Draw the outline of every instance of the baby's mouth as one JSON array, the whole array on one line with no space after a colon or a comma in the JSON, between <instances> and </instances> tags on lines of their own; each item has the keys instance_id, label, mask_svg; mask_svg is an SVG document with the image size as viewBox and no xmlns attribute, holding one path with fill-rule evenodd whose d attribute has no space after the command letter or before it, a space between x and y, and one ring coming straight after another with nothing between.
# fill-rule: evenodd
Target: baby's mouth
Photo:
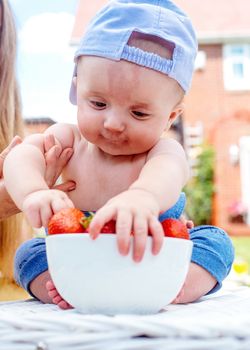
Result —
<instances>
[{"instance_id":1,"label":"baby's mouth","mask_svg":"<svg viewBox=\"0 0 250 350\"><path fill-rule=\"evenodd\" d=\"M112 144L119 144L124 142L125 140L125 138L123 137L107 135L103 135L101 136L105 139L104 140Z\"/></svg>"}]
</instances>

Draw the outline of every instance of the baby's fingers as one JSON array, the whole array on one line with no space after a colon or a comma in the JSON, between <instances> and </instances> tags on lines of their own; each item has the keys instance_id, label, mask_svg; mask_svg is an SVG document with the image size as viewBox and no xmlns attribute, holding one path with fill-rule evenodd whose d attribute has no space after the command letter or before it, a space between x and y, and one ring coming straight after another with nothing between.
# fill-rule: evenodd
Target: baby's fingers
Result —
<instances>
[{"instance_id":1,"label":"baby's fingers","mask_svg":"<svg viewBox=\"0 0 250 350\"><path fill-rule=\"evenodd\" d=\"M65 195L65 197L61 197L53 199L51 203L51 206L53 214L56 213L62 209L67 208L73 208L74 206L73 202Z\"/></svg>"},{"instance_id":2,"label":"baby's fingers","mask_svg":"<svg viewBox=\"0 0 250 350\"><path fill-rule=\"evenodd\" d=\"M132 220L132 214L125 210L120 210L117 214L116 228L117 238L117 243L119 252L123 255L127 255L129 251L130 245L130 239L132 228L133 221Z\"/></svg>"},{"instance_id":3,"label":"baby's fingers","mask_svg":"<svg viewBox=\"0 0 250 350\"><path fill-rule=\"evenodd\" d=\"M115 217L116 211L114 208L110 207L103 207L97 211L92 220L89 226L88 231L92 239L96 239L104 226L107 223Z\"/></svg>"},{"instance_id":4,"label":"baby's fingers","mask_svg":"<svg viewBox=\"0 0 250 350\"><path fill-rule=\"evenodd\" d=\"M37 208L31 208L30 210L24 211L29 222L31 226L35 228L39 228L42 227L42 220L40 212L41 211Z\"/></svg>"},{"instance_id":5,"label":"baby's fingers","mask_svg":"<svg viewBox=\"0 0 250 350\"><path fill-rule=\"evenodd\" d=\"M134 219L134 242L133 255L134 261L139 262L142 260L144 254L147 241L148 231L148 225L147 220L143 217L137 215Z\"/></svg>"},{"instance_id":6,"label":"baby's fingers","mask_svg":"<svg viewBox=\"0 0 250 350\"><path fill-rule=\"evenodd\" d=\"M194 228L194 224L192 220L187 220L186 227L189 229L193 229Z\"/></svg>"},{"instance_id":7,"label":"baby's fingers","mask_svg":"<svg viewBox=\"0 0 250 350\"><path fill-rule=\"evenodd\" d=\"M50 206L51 205L44 205L46 206L42 206L40 210L40 214L41 222L43 227L47 227L48 225L48 223L53 214L52 210Z\"/></svg>"},{"instance_id":8,"label":"baby's fingers","mask_svg":"<svg viewBox=\"0 0 250 350\"><path fill-rule=\"evenodd\" d=\"M149 230L152 236L153 241L152 242L152 253L155 255L159 253L163 244L164 233L163 228L159 220L154 216L152 216L149 220Z\"/></svg>"}]
</instances>

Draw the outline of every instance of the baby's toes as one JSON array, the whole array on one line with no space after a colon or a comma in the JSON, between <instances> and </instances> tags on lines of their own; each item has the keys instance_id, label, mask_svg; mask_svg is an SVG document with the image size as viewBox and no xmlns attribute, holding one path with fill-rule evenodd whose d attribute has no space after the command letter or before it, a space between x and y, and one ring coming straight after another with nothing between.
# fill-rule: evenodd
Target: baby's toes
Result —
<instances>
[{"instance_id":1,"label":"baby's toes","mask_svg":"<svg viewBox=\"0 0 250 350\"><path fill-rule=\"evenodd\" d=\"M50 280L46 283L46 288L49 296L52 300L54 298L59 294L56 288L55 287L54 283Z\"/></svg>"},{"instance_id":2,"label":"baby's toes","mask_svg":"<svg viewBox=\"0 0 250 350\"><path fill-rule=\"evenodd\" d=\"M73 307L64 300L62 298L61 300L57 305L62 309L67 310L68 309L72 309Z\"/></svg>"},{"instance_id":3,"label":"baby's toes","mask_svg":"<svg viewBox=\"0 0 250 350\"><path fill-rule=\"evenodd\" d=\"M58 291L56 289L52 289L54 290L48 291L48 294L51 299L55 298L58 294Z\"/></svg>"},{"instance_id":4,"label":"baby's toes","mask_svg":"<svg viewBox=\"0 0 250 350\"><path fill-rule=\"evenodd\" d=\"M64 300L62 298L57 292L57 294L54 298L53 296L52 302L57 305L59 305L60 302Z\"/></svg>"},{"instance_id":5,"label":"baby's toes","mask_svg":"<svg viewBox=\"0 0 250 350\"><path fill-rule=\"evenodd\" d=\"M55 287L55 286L52 280L49 280L46 284L46 288L48 292L49 297L51 298L53 303L57 305L62 309L66 310L67 309L72 309L72 306L65 301L60 295Z\"/></svg>"},{"instance_id":6,"label":"baby's toes","mask_svg":"<svg viewBox=\"0 0 250 350\"><path fill-rule=\"evenodd\" d=\"M52 280L48 280L46 283L46 288L49 292L50 291L55 289L55 286Z\"/></svg>"}]
</instances>

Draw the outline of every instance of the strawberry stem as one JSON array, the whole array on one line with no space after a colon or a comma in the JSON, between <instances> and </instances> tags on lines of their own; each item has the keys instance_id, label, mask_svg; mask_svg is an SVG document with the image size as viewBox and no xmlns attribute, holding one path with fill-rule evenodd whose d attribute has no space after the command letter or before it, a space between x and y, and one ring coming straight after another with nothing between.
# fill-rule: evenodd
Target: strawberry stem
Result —
<instances>
[{"instance_id":1,"label":"strawberry stem","mask_svg":"<svg viewBox=\"0 0 250 350\"><path fill-rule=\"evenodd\" d=\"M94 213L93 212L89 212L89 216L83 216L80 220L80 224L86 229L88 228L94 216Z\"/></svg>"}]
</instances>

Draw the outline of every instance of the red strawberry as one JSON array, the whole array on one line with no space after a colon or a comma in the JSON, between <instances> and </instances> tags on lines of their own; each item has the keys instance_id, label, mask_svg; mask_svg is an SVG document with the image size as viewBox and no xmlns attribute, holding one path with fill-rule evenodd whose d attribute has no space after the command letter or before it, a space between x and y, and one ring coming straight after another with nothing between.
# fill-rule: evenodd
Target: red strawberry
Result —
<instances>
[{"instance_id":1,"label":"red strawberry","mask_svg":"<svg viewBox=\"0 0 250 350\"><path fill-rule=\"evenodd\" d=\"M110 220L109 222L105 223L101 230L100 234L105 233L103 234L111 233L115 233L116 225L116 224L115 220ZM89 212L89 215L81 220L83 225L86 229L87 233L88 232L88 228L90 223L92 220L94 216L94 214L93 212Z\"/></svg>"},{"instance_id":2,"label":"red strawberry","mask_svg":"<svg viewBox=\"0 0 250 350\"><path fill-rule=\"evenodd\" d=\"M170 237L186 239L190 239L188 230L186 226L179 220L173 219L169 218L171 219L167 219L160 223L162 224L165 236Z\"/></svg>"},{"instance_id":3,"label":"red strawberry","mask_svg":"<svg viewBox=\"0 0 250 350\"><path fill-rule=\"evenodd\" d=\"M116 231L116 224L115 220L110 220L109 222L105 223L105 224L102 228L100 233L105 233L103 234L111 233L115 233Z\"/></svg>"},{"instance_id":4,"label":"red strawberry","mask_svg":"<svg viewBox=\"0 0 250 350\"><path fill-rule=\"evenodd\" d=\"M53 235L51 234L70 233L82 233L87 232L83 222L85 218L85 216L79 209L75 208L67 208L61 210L52 216L52 217L49 222L48 227L48 234Z\"/></svg>"}]
</instances>

